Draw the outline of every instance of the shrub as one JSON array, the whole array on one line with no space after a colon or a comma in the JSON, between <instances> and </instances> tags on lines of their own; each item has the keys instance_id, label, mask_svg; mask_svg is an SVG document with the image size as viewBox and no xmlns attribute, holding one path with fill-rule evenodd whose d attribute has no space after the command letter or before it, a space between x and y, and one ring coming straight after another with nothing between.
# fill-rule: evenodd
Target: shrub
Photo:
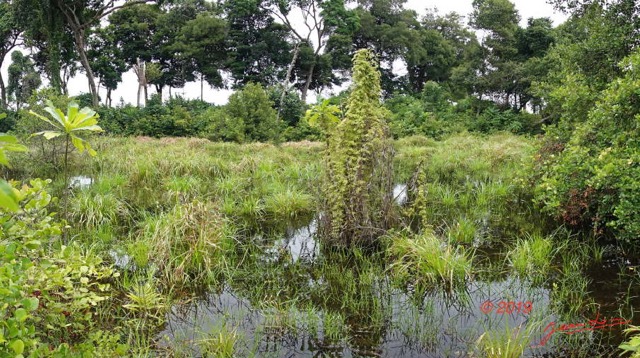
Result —
<instances>
[{"instance_id":1,"label":"shrub","mask_svg":"<svg viewBox=\"0 0 640 358\"><path fill-rule=\"evenodd\" d=\"M260 84L249 83L241 90L232 94L225 108L226 113L234 124L242 123L245 141L259 141L263 142L276 141L280 138L281 132L281 126L277 118L277 111L273 108L274 104L270 101L266 92Z\"/></svg>"},{"instance_id":2,"label":"shrub","mask_svg":"<svg viewBox=\"0 0 640 358\"><path fill-rule=\"evenodd\" d=\"M53 220L53 214L48 214L48 207L53 199L46 191L46 185L51 181L32 180L29 186L23 186L18 190L21 210L14 214L2 212L0 217L3 229L0 233L0 280L3 284L0 293L0 356L26 356L40 347L48 354L50 347L63 347L63 342L79 343L91 339L89 334L96 326L96 313L101 302L110 298L110 286L108 282L119 275L112 268L104 265L100 258L75 246L60 246L61 224Z\"/></svg>"},{"instance_id":3,"label":"shrub","mask_svg":"<svg viewBox=\"0 0 640 358\"><path fill-rule=\"evenodd\" d=\"M537 177L536 200L544 210L575 228L582 229L592 229L596 235L611 233L619 239L635 243L640 235L640 213L637 209L640 205L640 130L638 124L640 117L640 95L637 90L640 85L640 51L620 63L625 72L623 77L613 82L601 94L601 99L589 113L586 121L577 125L570 140L556 152L541 152ZM573 123L573 118L564 119Z\"/></svg>"}]
</instances>

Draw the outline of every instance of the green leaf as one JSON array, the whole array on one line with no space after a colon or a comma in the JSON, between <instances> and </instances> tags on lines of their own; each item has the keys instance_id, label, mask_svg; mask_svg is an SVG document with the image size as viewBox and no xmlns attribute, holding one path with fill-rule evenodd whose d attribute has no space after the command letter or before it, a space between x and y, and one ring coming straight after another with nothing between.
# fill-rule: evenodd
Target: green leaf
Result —
<instances>
[{"instance_id":1,"label":"green leaf","mask_svg":"<svg viewBox=\"0 0 640 358\"><path fill-rule=\"evenodd\" d=\"M0 180L0 208L2 208L11 211L19 211L18 201L17 197L14 191L12 186L4 180Z\"/></svg>"},{"instance_id":2,"label":"green leaf","mask_svg":"<svg viewBox=\"0 0 640 358\"><path fill-rule=\"evenodd\" d=\"M60 129L64 129L64 125L62 122L62 126L59 126L55 124L47 118L39 114L32 111L29 111L29 114L33 115L42 120L48 123L54 127Z\"/></svg>"},{"instance_id":3,"label":"green leaf","mask_svg":"<svg viewBox=\"0 0 640 358\"><path fill-rule=\"evenodd\" d=\"M85 148L83 144L84 141L80 138L76 136L71 135L71 139L73 144L78 150L81 154L83 152Z\"/></svg>"},{"instance_id":4,"label":"green leaf","mask_svg":"<svg viewBox=\"0 0 640 358\"><path fill-rule=\"evenodd\" d=\"M32 134L32 136L36 136L40 135L45 137L48 140L61 136L63 133L58 131L41 131L43 132L39 132Z\"/></svg>"},{"instance_id":5,"label":"green leaf","mask_svg":"<svg viewBox=\"0 0 640 358\"><path fill-rule=\"evenodd\" d=\"M27 311L23 308L18 308L14 313L14 318L19 322L24 322L28 317Z\"/></svg>"},{"instance_id":6,"label":"green leaf","mask_svg":"<svg viewBox=\"0 0 640 358\"><path fill-rule=\"evenodd\" d=\"M21 301L21 303L24 309L28 311L32 311L36 310L39 306L39 302L38 298L34 297L30 298L26 298Z\"/></svg>"},{"instance_id":7,"label":"green leaf","mask_svg":"<svg viewBox=\"0 0 640 358\"><path fill-rule=\"evenodd\" d=\"M24 348L25 346L23 341L19 339L15 339L17 340L12 341L10 345L11 349L17 354L20 355L24 352Z\"/></svg>"}]
</instances>

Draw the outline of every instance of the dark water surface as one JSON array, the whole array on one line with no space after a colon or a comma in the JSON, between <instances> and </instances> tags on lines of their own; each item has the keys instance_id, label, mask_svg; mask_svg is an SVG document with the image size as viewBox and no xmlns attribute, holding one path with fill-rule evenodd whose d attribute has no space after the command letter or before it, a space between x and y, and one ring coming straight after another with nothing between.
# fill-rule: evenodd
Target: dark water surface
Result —
<instances>
[{"instance_id":1,"label":"dark water surface","mask_svg":"<svg viewBox=\"0 0 640 358\"><path fill-rule=\"evenodd\" d=\"M640 324L640 320L632 314L640 304L635 263L615 255L582 271L587 290L570 290L566 302L553 295L566 280L555 266L546 278L535 283L528 279L522 279L494 262L505 262L503 247L479 247L476 253L474 268L478 272L462 287L450 290L440 288L418 293L414 287L402 287L392 284L386 267L364 266L342 262L328 263L314 236L318 222L314 219L306 226L290 228L278 237L256 235L257 257L247 265L258 271L264 266L264 271L254 282L228 282L218 290L188 304L172 307L165 330L159 336L161 345L180 346L188 355L199 356L198 342L222 327L236 332L239 338L236 344L237 356L283 357L480 357L484 355L478 345L479 338L488 332L526 332L531 335L524 356L549 357L572 357L619 356L618 346L623 340L622 325L602 330L586 331L569 335L558 331L544 347L535 347L549 331L543 332L549 324L584 323L586 319L623 317L633 324ZM531 312L498 313L498 306L504 301L531 303ZM559 317L564 305L569 305L582 294L587 304L571 316ZM360 286L360 294L352 295L353 305L341 300L343 290L350 290L351 281ZM266 281L272 280L262 299L251 286L261 284L260 276ZM336 327L341 327L340 334L332 336L327 327L331 317L338 317ZM495 306L488 314L480 309L488 300ZM396 195L402 198L401 189L396 188Z\"/></svg>"}]
</instances>

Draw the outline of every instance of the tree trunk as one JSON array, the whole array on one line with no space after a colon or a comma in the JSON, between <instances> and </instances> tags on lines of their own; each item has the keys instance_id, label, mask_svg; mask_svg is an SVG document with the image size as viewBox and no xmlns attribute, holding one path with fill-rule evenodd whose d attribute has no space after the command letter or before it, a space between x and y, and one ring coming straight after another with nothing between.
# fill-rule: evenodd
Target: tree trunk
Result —
<instances>
[{"instance_id":1,"label":"tree trunk","mask_svg":"<svg viewBox=\"0 0 640 358\"><path fill-rule=\"evenodd\" d=\"M145 83L144 87L143 85L144 93L145 105L145 107L148 102L148 85Z\"/></svg>"},{"instance_id":2,"label":"tree trunk","mask_svg":"<svg viewBox=\"0 0 640 358\"><path fill-rule=\"evenodd\" d=\"M6 109L7 107L7 100L5 84L1 72L0 74L0 84L1 100L1 104L2 108ZM2 62L0 60L0 67L2 66Z\"/></svg>"},{"instance_id":3,"label":"tree trunk","mask_svg":"<svg viewBox=\"0 0 640 358\"><path fill-rule=\"evenodd\" d=\"M142 90L144 90L145 100L145 106L147 102L147 86L148 86L146 78L146 66L144 61L137 59L137 63L133 65L133 68L138 80L138 84L137 107L140 107L140 98Z\"/></svg>"},{"instance_id":4,"label":"tree trunk","mask_svg":"<svg viewBox=\"0 0 640 358\"><path fill-rule=\"evenodd\" d=\"M290 80L294 66L298 56L299 52L299 48L300 44L298 42L295 47L293 57L287 71L286 77L283 83L283 88L278 109L278 118L280 118L281 113L286 95L289 87Z\"/></svg>"},{"instance_id":5,"label":"tree trunk","mask_svg":"<svg viewBox=\"0 0 640 358\"><path fill-rule=\"evenodd\" d=\"M315 62L314 62L309 70L309 72L306 79L305 84L301 93L301 98L302 102L306 104L307 95L312 79L315 66Z\"/></svg>"},{"instance_id":6,"label":"tree trunk","mask_svg":"<svg viewBox=\"0 0 640 358\"><path fill-rule=\"evenodd\" d=\"M95 108L99 106L99 102L97 90L95 82L95 78L88 59L86 54L84 38L84 30L74 31L76 45L76 49L80 58L80 61L85 71L89 85L89 89L92 99L92 104Z\"/></svg>"},{"instance_id":7,"label":"tree trunk","mask_svg":"<svg viewBox=\"0 0 640 358\"><path fill-rule=\"evenodd\" d=\"M106 105L107 107L111 107L112 103L112 99L111 96L112 90L111 88L107 88L106 101Z\"/></svg>"},{"instance_id":8,"label":"tree trunk","mask_svg":"<svg viewBox=\"0 0 640 358\"><path fill-rule=\"evenodd\" d=\"M156 91L159 96L159 97L162 102L163 87L162 85L156 84L155 85Z\"/></svg>"},{"instance_id":9,"label":"tree trunk","mask_svg":"<svg viewBox=\"0 0 640 358\"><path fill-rule=\"evenodd\" d=\"M203 77L205 76L201 75L200 78L201 95L200 97L201 101L205 101L203 99L203 84L204 80Z\"/></svg>"}]
</instances>

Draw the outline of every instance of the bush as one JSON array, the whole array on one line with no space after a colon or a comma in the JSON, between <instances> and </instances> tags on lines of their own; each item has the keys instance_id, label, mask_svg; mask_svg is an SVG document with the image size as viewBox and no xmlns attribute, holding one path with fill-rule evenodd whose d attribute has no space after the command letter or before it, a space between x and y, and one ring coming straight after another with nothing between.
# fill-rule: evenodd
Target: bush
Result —
<instances>
[{"instance_id":1,"label":"bush","mask_svg":"<svg viewBox=\"0 0 640 358\"><path fill-rule=\"evenodd\" d=\"M619 239L635 243L640 236L640 213L637 209L640 205L640 130L638 124L640 117L640 94L637 90L640 86L640 52L637 52L619 64L625 71L625 76L613 82L600 95L601 99L589 113L586 122L578 123L566 146L561 142L555 145L555 149L540 153L540 161L537 175L534 179L539 180L536 190L536 201L549 213L575 228L582 229L592 229L595 235L610 233ZM574 118L562 118L558 128L567 128L563 121L574 123Z\"/></svg>"},{"instance_id":2,"label":"bush","mask_svg":"<svg viewBox=\"0 0 640 358\"><path fill-rule=\"evenodd\" d=\"M241 143L245 140L244 123L240 118L234 118L229 116L223 108L211 108L197 116L195 121L200 123L204 127L199 135L212 141L236 142Z\"/></svg>"},{"instance_id":3,"label":"bush","mask_svg":"<svg viewBox=\"0 0 640 358\"><path fill-rule=\"evenodd\" d=\"M0 356L27 356L36 349L49 354L50 347L68 346L65 342L82 342L90 339L90 333L97 326L96 315L100 302L110 299L110 286L108 282L119 275L113 269L103 264L101 259L74 246L65 246L60 244L61 226L47 210L53 199L46 191L46 185L51 181L32 180L29 186L22 186L19 190L21 212L13 214L2 211L0 218L3 229L0 233L0 281L3 285L0 295Z\"/></svg>"},{"instance_id":4,"label":"bush","mask_svg":"<svg viewBox=\"0 0 640 358\"><path fill-rule=\"evenodd\" d=\"M244 139L247 141L258 141L265 142L279 140L281 133L281 126L278 122L276 110L273 108L274 104L270 101L266 92L260 84L249 83L241 90L232 94L227 105L225 107L225 111L234 125L236 125L241 122L243 126Z\"/></svg>"}]
</instances>

